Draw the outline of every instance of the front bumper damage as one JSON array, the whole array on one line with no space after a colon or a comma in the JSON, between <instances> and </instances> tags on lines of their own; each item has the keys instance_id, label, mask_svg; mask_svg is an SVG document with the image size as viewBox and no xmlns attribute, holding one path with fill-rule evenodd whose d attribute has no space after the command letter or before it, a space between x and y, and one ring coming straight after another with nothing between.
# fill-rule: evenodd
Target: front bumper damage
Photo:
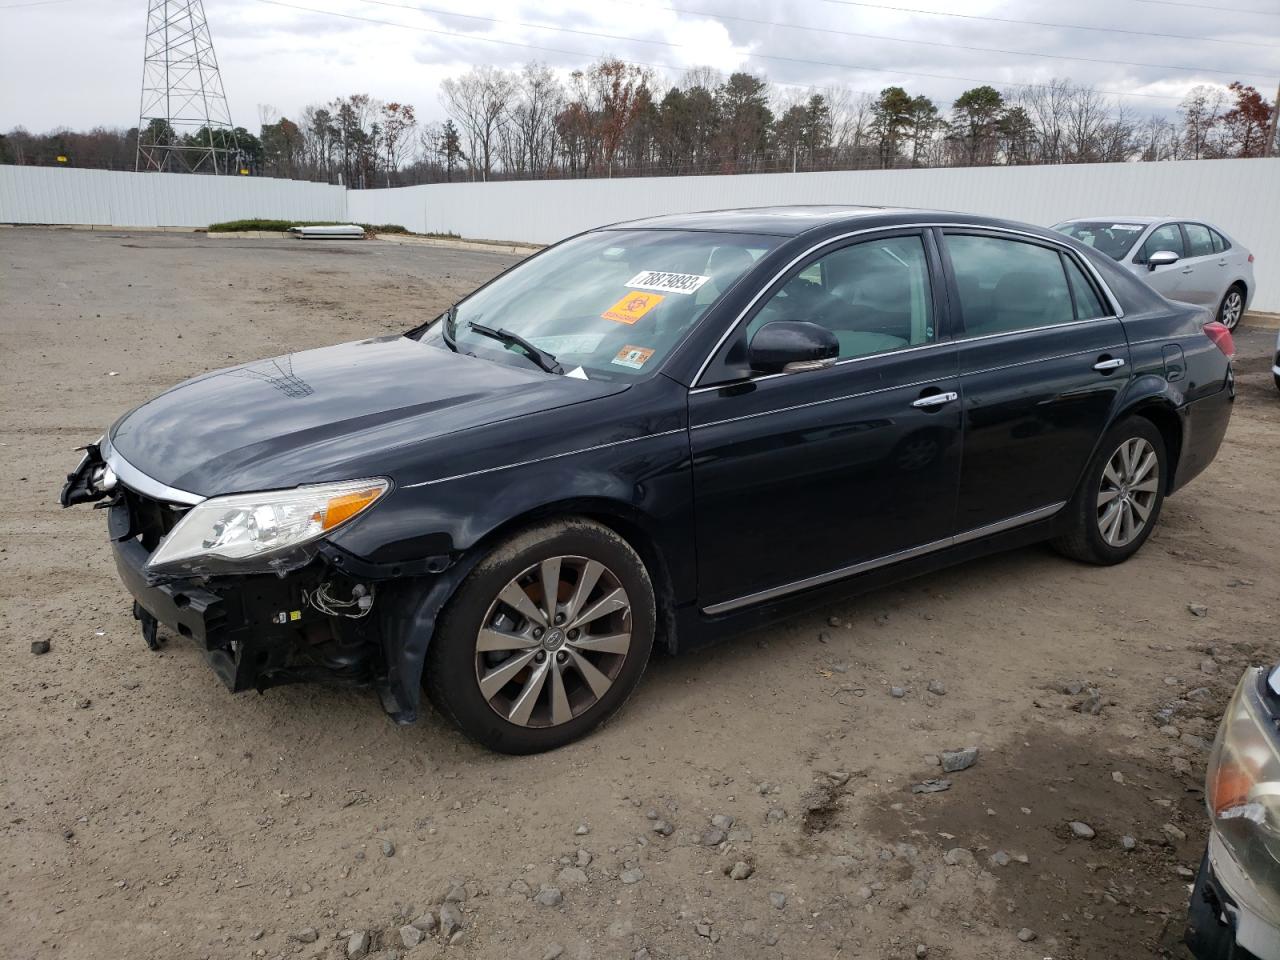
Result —
<instances>
[{"instance_id":1,"label":"front bumper damage","mask_svg":"<svg viewBox=\"0 0 1280 960\"><path fill-rule=\"evenodd\" d=\"M148 647L158 649L160 626L195 643L223 683L234 693L300 682L335 682L375 687L387 712L400 724L416 720L422 662L439 603L424 616L420 598L441 595L439 578L394 576L325 542L301 565L283 572L174 578L156 575L146 568L148 558L191 505L158 500L125 485L110 464L120 465L118 455L106 461L99 445L90 445L77 469L67 477L60 499L63 506L92 502L107 513L109 538L119 577L133 599L133 613Z\"/></svg>"},{"instance_id":2,"label":"front bumper damage","mask_svg":"<svg viewBox=\"0 0 1280 960\"><path fill-rule=\"evenodd\" d=\"M1280 917L1267 918L1240 890L1248 890L1250 881L1244 876L1219 838L1213 832L1198 872L1190 901L1185 941L1197 960L1280 960ZM1237 885L1234 891L1229 884Z\"/></svg>"}]
</instances>

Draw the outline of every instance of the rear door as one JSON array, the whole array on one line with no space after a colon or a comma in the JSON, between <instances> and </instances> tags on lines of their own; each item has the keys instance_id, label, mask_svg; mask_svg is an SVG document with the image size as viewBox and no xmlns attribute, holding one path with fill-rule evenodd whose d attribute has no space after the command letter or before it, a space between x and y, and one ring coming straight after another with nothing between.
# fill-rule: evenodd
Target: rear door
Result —
<instances>
[{"instance_id":1,"label":"rear door","mask_svg":"<svg viewBox=\"0 0 1280 960\"><path fill-rule=\"evenodd\" d=\"M1183 279L1178 288L1179 300L1200 305L1216 306L1226 286L1226 262L1220 252L1215 252L1212 231L1201 223L1185 222L1182 226L1186 242L1187 257L1183 263Z\"/></svg>"},{"instance_id":2,"label":"rear door","mask_svg":"<svg viewBox=\"0 0 1280 960\"><path fill-rule=\"evenodd\" d=\"M953 304L958 305L959 325L956 335L964 415L964 441L956 524L958 537L1015 526L1054 514L1070 498L1129 376L1129 351L1123 327L1096 281L1069 250L1035 238L983 231L947 230L943 242Z\"/></svg>"}]
</instances>

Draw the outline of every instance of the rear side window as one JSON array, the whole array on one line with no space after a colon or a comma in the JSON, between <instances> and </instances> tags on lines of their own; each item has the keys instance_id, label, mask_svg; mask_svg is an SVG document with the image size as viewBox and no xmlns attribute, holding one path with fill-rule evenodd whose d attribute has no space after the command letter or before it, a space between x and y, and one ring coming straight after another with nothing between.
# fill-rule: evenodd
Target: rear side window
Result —
<instances>
[{"instance_id":1,"label":"rear side window","mask_svg":"<svg viewBox=\"0 0 1280 960\"><path fill-rule=\"evenodd\" d=\"M1139 255L1139 262L1146 262L1155 252L1168 251L1176 253L1180 258L1186 256L1181 231L1177 224L1165 224L1154 231L1142 245Z\"/></svg>"},{"instance_id":2,"label":"rear side window","mask_svg":"<svg viewBox=\"0 0 1280 960\"><path fill-rule=\"evenodd\" d=\"M1075 305L1076 319L1081 320L1097 318L1109 315L1110 311L1104 308L1101 300L1092 284L1087 279L1078 265L1071 258L1064 255L1063 260L1066 268L1068 280Z\"/></svg>"},{"instance_id":3,"label":"rear side window","mask_svg":"<svg viewBox=\"0 0 1280 960\"><path fill-rule=\"evenodd\" d=\"M1210 229L1202 224L1190 223L1183 224L1188 240L1188 257L1210 256L1215 251Z\"/></svg>"},{"instance_id":4,"label":"rear side window","mask_svg":"<svg viewBox=\"0 0 1280 960\"><path fill-rule=\"evenodd\" d=\"M1230 244L1223 235L1217 231L1210 228L1210 232L1212 239L1214 252L1223 252L1230 249Z\"/></svg>"},{"instance_id":5,"label":"rear side window","mask_svg":"<svg viewBox=\"0 0 1280 960\"><path fill-rule=\"evenodd\" d=\"M958 289L965 336L983 336L1072 322L1075 317L1062 259L1056 250L1020 241L981 236L947 235L946 242Z\"/></svg>"}]
</instances>

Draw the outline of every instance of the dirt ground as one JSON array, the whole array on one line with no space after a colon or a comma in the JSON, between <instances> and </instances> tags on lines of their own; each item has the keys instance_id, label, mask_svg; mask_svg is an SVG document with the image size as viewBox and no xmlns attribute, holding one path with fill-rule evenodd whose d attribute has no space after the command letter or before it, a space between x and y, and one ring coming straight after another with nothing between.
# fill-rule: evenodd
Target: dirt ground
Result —
<instances>
[{"instance_id":1,"label":"dirt ground","mask_svg":"<svg viewBox=\"0 0 1280 960\"><path fill-rule=\"evenodd\" d=\"M55 505L62 476L115 416L173 383L212 367L412 327L512 261L510 256L367 241L210 240L202 236L0 229L0 334L4 343L0 476L10 506L0 514L0 954L10 958L345 958L352 931L368 931L372 957L403 950L399 928L449 898L463 925L451 946L429 933L405 958L946 958L954 960L1176 956L1190 880L1203 846L1202 766L1224 701L1244 666L1277 657L1280 406L1266 363L1274 332L1246 331L1239 337L1241 391L1225 446L1212 469L1167 503L1159 530L1138 557L1118 569L1085 568L1037 547L995 557L837 605L692 656L656 659L631 703L597 735L550 755L511 759L479 750L427 711L416 727L393 727L370 691L298 686L232 697L190 644L177 638L148 653L110 559L101 513ZM912 785L940 776L940 751L979 746L977 765L952 775L948 792L912 793ZM1093 840L1073 837L1071 820L1091 825Z\"/></svg>"}]
</instances>

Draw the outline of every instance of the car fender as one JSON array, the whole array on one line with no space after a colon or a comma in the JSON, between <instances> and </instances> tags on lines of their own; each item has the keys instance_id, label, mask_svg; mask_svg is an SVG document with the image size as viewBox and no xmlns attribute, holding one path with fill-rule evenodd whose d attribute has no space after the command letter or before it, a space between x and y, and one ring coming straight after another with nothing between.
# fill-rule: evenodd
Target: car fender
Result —
<instances>
[{"instance_id":1,"label":"car fender","mask_svg":"<svg viewBox=\"0 0 1280 960\"><path fill-rule=\"evenodd\" d=\"M674 620L669 611L694 596L695 580L691 478L687 436L682 430L522 466L517 471L498 470L398 492L398 503L381 519L384 527L398 526L423 533L402 542L430 543L435 562L432 575L405 577L384 589L380 624L386 677L378 686L385 708L399 723L413 722L418 711L422 670L440 613L474 566L496 545L523 527L553 516L587 516L613 527L638 550L650 571L664 616L659 619L668 647L674 643ZM364 563L358 560L344 564L353 573Z\"/></svg>"},{"instance_id":2,"label":"car fender","mask_svg":"<svg viewBox=\"0 0 1280 960\"><path fill-rule=\"evenodd\" d=\"M1145 373L1133 379L1118 400L1111 422L1106 425L1108 431L1117 423L1133 415L1140 415L1152 420L1161 433L1165 443L1167 460L1166 492L1170 492L1183 445L1185 396L1180 387L1181 381L1171 382L1157 373Z\"/></svg>"}]
</instances>

